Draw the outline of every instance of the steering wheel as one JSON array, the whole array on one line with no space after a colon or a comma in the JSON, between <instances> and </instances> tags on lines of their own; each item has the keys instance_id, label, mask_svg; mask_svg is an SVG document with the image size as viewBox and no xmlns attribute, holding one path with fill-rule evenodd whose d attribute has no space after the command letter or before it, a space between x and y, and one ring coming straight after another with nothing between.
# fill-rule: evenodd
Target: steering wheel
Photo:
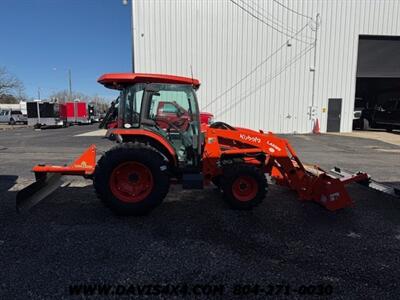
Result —
<instances>
[{"instance_id":1,"label":"steering wheel","mask_svg":"<svg viewBox=\"0 0 400 300\"><path fill-rule=\"evenodd\" d=\"M167 131L168 131L172 128L176 130L180 133L181 133L185 132L186 131L182 129L179 125L183 125L183 123L178 125L177 124L178 123L180 122L173 122L166 120L162 120L162 122L165 122L168 126Z\"/></svg>"},{"instance_id":2,"label":"steering wheel","mask_svg":"<svg viewBox=\"0 0 400 300\"><path fill-rule=\"evenodd\" d=\"M220 129L231 130L236 131L237 129L226 123L224 122L218 121L213 123L208 127L216 129Z\"/></svg>"}]
</instances>

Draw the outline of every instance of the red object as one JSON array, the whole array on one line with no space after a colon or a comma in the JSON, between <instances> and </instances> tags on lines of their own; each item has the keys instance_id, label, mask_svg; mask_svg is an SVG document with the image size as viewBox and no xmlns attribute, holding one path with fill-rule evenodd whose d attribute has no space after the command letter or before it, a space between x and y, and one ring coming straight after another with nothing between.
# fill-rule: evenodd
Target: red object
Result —
<instances>
[{"instance_id":1,"label":"red object","mask_svg":"<svg viewBox=\"0 0 400 300\"><path fill-rule=\"evenodd\" d=\"M216 176L222 175L223 171L219 165L220 158L238 155L244 155L244 163L257 165L263 168L264 173L270 174L277 184L285 186L296 191L301 201L314 201L322 205L332 211L353 205L352 201L345 188L345 184L368 180L368 174L364 173L359 173L346 178L337 178L332 176L316 166L304 166L299 159L296 153L287 140L278 137L271 133L266 134L249 129L239 128L232 130L212 128L209 127L202 130L205 135L205 146L202 157L202 173L205 178L213 178ZM261 161L256 158L256 154L267 155L264 167ZM236 191L239 196L239 192L236 186ZM250 196L250 189L243 189L249 191Z\"/></svg>"},{"instance_id":2,"label":"red object","mask_svg":"<svg viewBox=\"0 0 400 300\"><path fill-rule=\"evenodd\" d=\"M258 184L256 180L252 177L248 176L241 176L235 180L232 186L232 192L235 198L239 200L239 201L246 202L251 200L257 195L258 189Z\"/></svg>"},{"instance_id":3,"label":"red object","mask_svg":"<svg viewBox=\"0 0 400 300\"><path fill-rule=\"evenodd\" d=\"M188 111L175 102L160 101L158 104L157 111L156 119L160 128L166 129L170 128L172 131L177 130L170 126L171 123L182 130L186 130L186 129L189 124L190 120L190 116ZM214 116L213 114L205 112L200 112L200 123L209 125ZM114 120L109 122L106 126L107 129L118 128L118 121ZM177 115L179 111L180 115Z\"/></svg>"},{"instance_id":4,"label":"red object","mask_svg":"<svg viewBox=\"0 0 400 300\"><path fill-rule=\"evenodd\" d=\"M60 104L60 118L66 123L88 123L89 118L88 113L87 106L86 102L80 102L77 101L73 102L67 102L63 104Z\"/></svg>"},{"instance_id":5,"label":"red object","mask_svg":"<svg viewBox=\"0 0 400 300\"><path fill-rule=\"evenodd\" d=\"M214 117L214 115L210 113L206 112L200 112L200 123L203 124L210 124L211 121Z\"/></svg>"},{"instance_id":6,"label":"red object","mask_svg":"<svg viewBox=\"0 0 400 300\"><path fill-rule=\"evenodd\" d=\"M151 192L154 186L153 177L149 168L146 166L138 162L125 162L116 167L111 174L110 179L110 188L113 194L117 196L117 198L125 202L132 203L137 203L144 200Z\"/></svg>"},{"instance_id":7,"label":"red object","mask_svg":"<svg viewBox=\"0 0 400 300\"><path fill-rule=\"evenodd\" d=\"M155 83L178 84L189 84L193 85L197 89L200 85L199 80L193 78L162 74L136 73L109 73L101 76L98 80L98 82L109 88L116 89L121 89L124 84L149 83Z\"/></svg>"},{"instance_id":8,"label":"red object","mask_svg":"<svg viewBox=\"0 0 400 300\"><path fill-rule=\"evenodd\" d=\"M78 158L71 164L67 166L40 165L35 166L32 171L36 173L60 173L64 175L79 175L83 176L88 175L92 175L94 172L96 164L96 145L92 145L86 149L82 155Z\"/></svg>"},{"instance_id":9,"label":"red object","mask_svg":"<svg viewBox=\"0 0 400 300\"><path fill-rule=\"evenodd\" d=\"M317 118L314 122L313 133L316 134L320 134L320 128L319 119Z\"/></svg>"},{"instance_id":10,"label":"red object","mask_svg":"<svg viewBox=\"0 0 400 300\"><path fill-rule=\"evenodd\" d=\"M116 121L112 121L107 124L107 129L113 129L118 127L118 122Z\"/></svg>"},{"instance_id":11,"label":"red object","mask_svg":"<svg viewBox=\"0 0 400 300\"><path fill-rule=\"evenodd\" d=\"M160 101L158 104L156 117L157 125L161 128L173 131L177 131L178 128L181 131L186 131L189 125L190 121L190 116L188 111L181 106L175 102L170 102Z\"/></svg>"},{"instance_id":12,"label":"red object","mask_svg":"<svg viewBox=\"0 0 400 300\"><path fill-rule=\"evenodd\" d=\"M148 130L142 129L115 129L111 132L115 135L120 135L123 140L124 141L129 140L130 137L143 138L148 139L164 148L166 152L166 154L170 160L172 164L177 164L177 158L175 150L168 141L166 141L164 137L161 135Z\"/></svg>"}]
</instances>

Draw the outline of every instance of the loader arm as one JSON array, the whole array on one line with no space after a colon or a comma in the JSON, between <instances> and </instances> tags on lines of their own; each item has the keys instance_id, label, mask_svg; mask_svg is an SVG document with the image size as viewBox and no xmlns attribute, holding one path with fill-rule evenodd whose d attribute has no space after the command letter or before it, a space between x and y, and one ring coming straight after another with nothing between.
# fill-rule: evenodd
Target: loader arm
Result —
<instances>
[{"instance_id":1,"label":"loader arm","mask_svg":"<svg viewBox=\"0 0 400 300\"><path fill-rule=\"evenodd\" d=\"M353 205L352 201L345 188L345 184L366 181L370 177L365 173L359 173L342 178L338 178L328 173L317 166L303 165L293 148L288 141L275 135L270 132L266 134L264 133L242 128L224 129L209 128L206 132L203 172L207 177L211 177L222 174L221 166L223 167L224 163L233 163L235 159L241 158L243 163L249 163L258 164L277 184L285 186L297 192L298 196L301 201L313 201L322 205L332 211ZM264 161L256 157L255 154L262 155L266 157Z\"/></svg>"}]
</instances>

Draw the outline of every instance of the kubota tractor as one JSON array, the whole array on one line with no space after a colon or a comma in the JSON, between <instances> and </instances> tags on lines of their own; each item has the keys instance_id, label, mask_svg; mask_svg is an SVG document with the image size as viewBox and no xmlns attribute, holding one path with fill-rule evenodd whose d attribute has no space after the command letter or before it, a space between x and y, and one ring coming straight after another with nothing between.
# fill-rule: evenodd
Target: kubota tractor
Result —
<instances>
[{"instance_id":1,"label":"kubota tractor","mask_svg":"<svg viewBox=\"0 0 400 300\"><path fill-rule=\"evenodd\" d=\"M303 165L290 145L287 141L272 134L232 126L222 122L216 122L210 125L202 124L199 119L199 107L195 92L201 84L196 79L167 75L129 73L127 74L106 74L100 77L98 81L105 86L120 91L117 128L112 131L118 144L108 151L96 162L96 152L93 144L74 162L68 166L37 165L33 169L37 181L17 194L17 209L27 209L48 195L60 185L61 175L78 175L93 179L93 183L98 197L110 208L118 214L129 215L141 215L149 212L163 201L172 183L182 184L183 188L200 189L211 183L221 189L224 198L231 207L238 209L250 209L259 204L265 198L267 190L266 173L277 183L296 191L301 201L311 200L317 202L330 210L334 210L352 205L352 201L343 185L352 182L369 182L368 174L360 173L337 177L329 174L318 168ZM159 113L168 105L179 109L168 111L169 117L165 112Z\"/></svg>"}]
</instances>

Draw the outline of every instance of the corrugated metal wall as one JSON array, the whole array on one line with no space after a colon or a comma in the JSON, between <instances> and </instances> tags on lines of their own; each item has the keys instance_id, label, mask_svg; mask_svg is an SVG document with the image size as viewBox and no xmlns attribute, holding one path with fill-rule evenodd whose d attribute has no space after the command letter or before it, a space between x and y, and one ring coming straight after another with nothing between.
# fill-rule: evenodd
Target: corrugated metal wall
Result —
<instances>
[{"instance_id":1,"label":"corrugated metal wall","mask_svg":"<svg viewBox=\"0 0 400 300\"><path fill-rule=\"evenodd\" d=\"M135 49L136 71L141 72L168 73L190 77L193 69L193 76L201 80L202 84L198 94L201 108L216 115L216 119L236 125L279 132L310 132L313 126L308 114L312 101L312 71L314 50L313 42L315 23L305 16L314 17L320 12L320 23L318 34L315 91L315 104L323 132L326 128L328 98L343 98L341 131L351 131L355 90L358 38L358 34L389 35L400 35L399 15L400 11L400 1L392 0L254 0L135 0ZM280 3L304 15L300 15L284 7ZM288 38L291 46L287 46Z\"/></svg>"}]
</instances>

